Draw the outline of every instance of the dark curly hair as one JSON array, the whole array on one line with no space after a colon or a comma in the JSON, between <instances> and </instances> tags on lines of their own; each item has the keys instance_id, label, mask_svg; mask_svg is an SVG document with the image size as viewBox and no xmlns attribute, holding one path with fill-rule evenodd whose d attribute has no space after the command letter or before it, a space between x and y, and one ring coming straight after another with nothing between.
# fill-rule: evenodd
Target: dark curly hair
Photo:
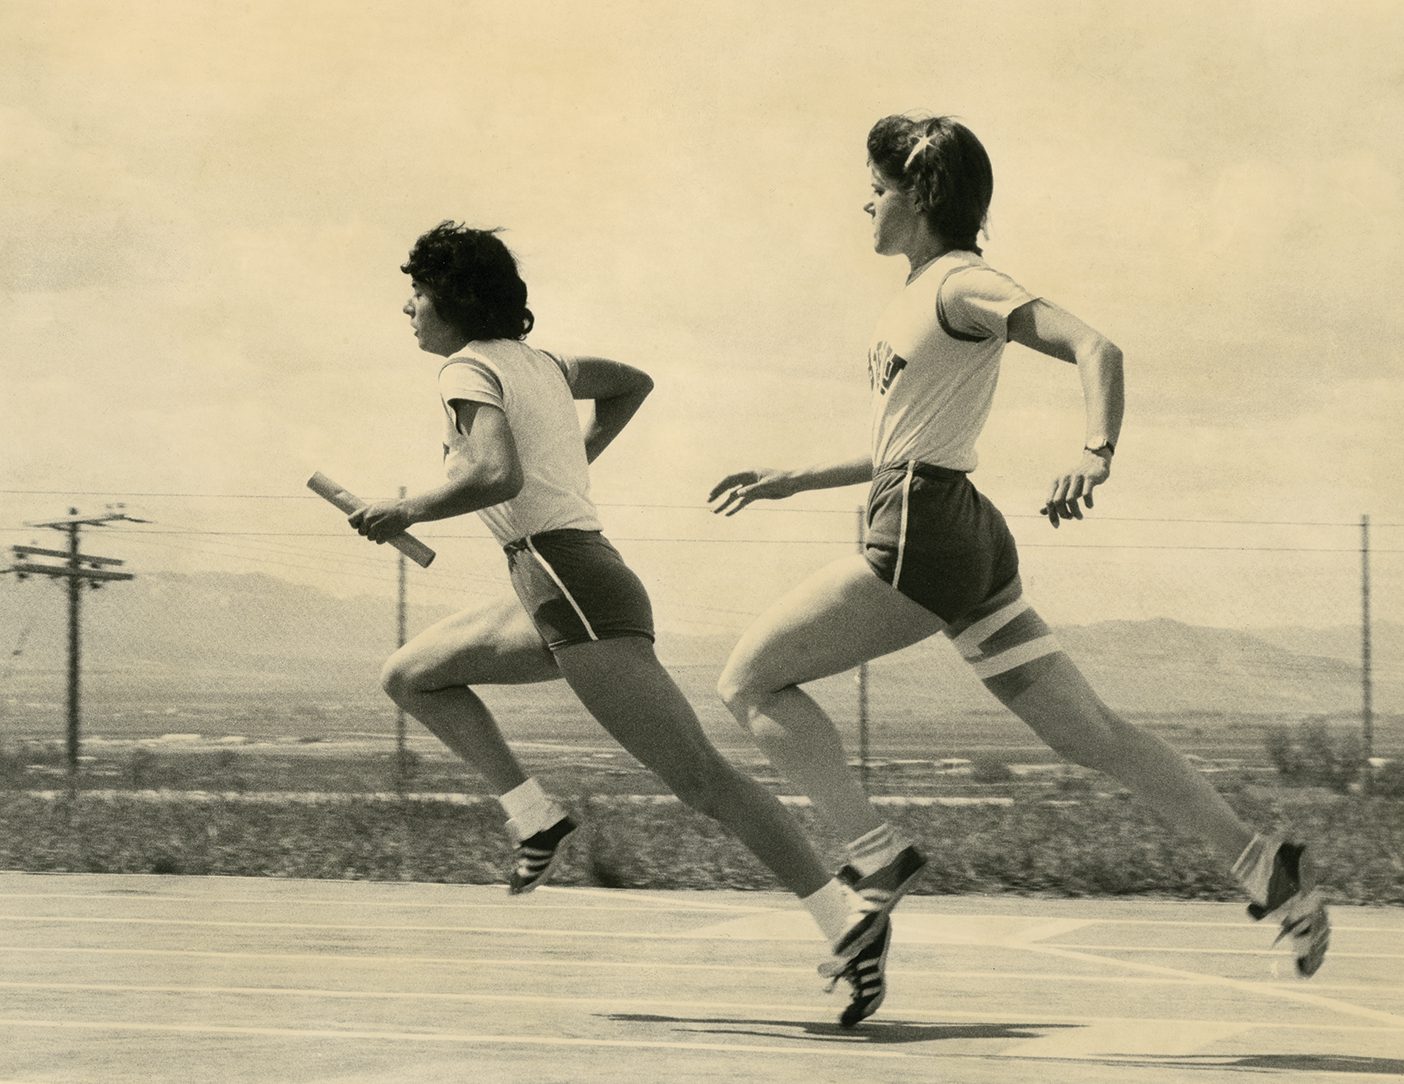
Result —
<instances>
[{"instance_id":1,"label":"dark curly hair","mask_svg":"<svg viewBox=\"0 0 1404 1084\"><path fill-rule=\"evenodd\" d=\"M438 315L472 340L523 339L534 325L534 318L527 306L527 287L520 276L514 256L497 235L500 230L473 229L447 219L418 238L401 268L432 297Z\"/></svg>"},{"instance_id":2,"label":"dark curly hair","mask_svg":"<svg viewBox=\"0 0 1404 1084\"><path fill-rule=\"evenodd\" d=\"M882 175L915 197L917 206L934 232L948 244L980 254L977 237L984 227L993 191L993 169L985 148L969 128L947 116L923 118L894 114L875 123L866 138L869 161Z\"/></svg>"}]
</instances>

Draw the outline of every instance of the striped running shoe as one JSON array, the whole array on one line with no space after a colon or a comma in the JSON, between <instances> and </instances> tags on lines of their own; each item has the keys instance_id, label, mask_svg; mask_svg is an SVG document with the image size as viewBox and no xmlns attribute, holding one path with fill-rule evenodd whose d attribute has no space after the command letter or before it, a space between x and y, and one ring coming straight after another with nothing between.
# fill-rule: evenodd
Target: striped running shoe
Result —
<instances>
[{"instance_id":1,"label":"striped running shoe","mask_svg":"<svg viewBox=\"0 0 1404 1084\"><path fill-rule=\"evenodd\" d=\"M876 1012L886 997L885 968L892 935L891 921L881 916L881 929L877 937L846 962L837 958L821 966L820 973L831 979L826 989L832 991L840 980L847 982L850 988L850 1000L840 1015L838 1023L845 1028L852 1028Z\"/></svg>"},{"instance_id":2,"label":"striped running shoe","mask_svg":"<svg viewBox=\"0 0 1404 1084\"><path fill-rule=\"evenodd\" d=\"M845 865L837 872L838 879L853 888L867 901L876 907L884 914L888 914L916 882L927 862L926 858L914 847L909 845L903 848L889 863L865 877L853 865Z\"/></svg>"},{"instance_id":3,"label":"striped running shoe","mask_svg":"<svg viewBox=\"0 0 1404 1084\"><path fill-rule=\"evenodd\" d=\"M560 846L570 834L576 830L577 824L568 816L563 816L547 828L522 838L513 820L507 822L508 831L515 844L514 865L509 878L508 890L511 895L523 894L531 891L547 879L561 856Z\"/></svg>"},{"instance_id":4,"label":"striped running shoe","mask_svg":"<svg viewBox=\"0 0 1404 1084\"><path fill-rule=\"evenodd\" d=\"M1257 837L1234 869L1248 888L1252 901L1246 910L1255 921L1274 915L1281 921L1281 929L1273 945L1285 940L1290 941L1298 974L1303 978L1310 978L1321 967L1330 942L1330 925L1323 895L1314 885L1303 860L1305 848L1302 844L1271 838Z\"/></svg>"}]
</instances>

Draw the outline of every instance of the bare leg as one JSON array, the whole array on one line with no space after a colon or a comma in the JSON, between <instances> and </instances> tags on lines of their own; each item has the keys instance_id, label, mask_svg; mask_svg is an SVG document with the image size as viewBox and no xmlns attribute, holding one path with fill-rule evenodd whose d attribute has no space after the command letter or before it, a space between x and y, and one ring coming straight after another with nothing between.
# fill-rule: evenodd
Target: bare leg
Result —
<instances>
[{"instance_id":1,"label":"bare leg","mask_svg":"<svg viewBox=\"0 0 1404 1084\"><path fill-rule=\"evenodd\" d=\"M727 826L796 896L807 897L824 887L831 879L797 822L774 796L723 758L704 733L690 704L657 659L651 643L644 637L621 637L565 647L555 652L558 668L585 707L629 753L658 775L684 803Z\"/></svg>"},{"instance_id":2,"label":"bare leg","mask_svg":"<svg viewBox=\"0 0 1404 1084\"><path fill-rule=\"evenodd\" d=\"M1027 665L1036 676L1021 691L1013 691L1014 678L993 677L986 682L988 688L1058 754L1072 762L1104 772L1131 791L1170 824L1213 845L1231 865L1245 849L1253 834L1216 790L1179 752L1155 735L1136 728L1106 707L1068 656L1060 652Z\"/></svg>"},{"instance_id":3,"label":"bare leg","mask_svg":"<svg viewBox=\"0 0 1404 1084\"><path fill-rule=\"evenodd\" d=\"M469 686L476 684L521 684L555 679L561 676L552 656L515 597L477 609L456 614L430 627L392 655L382 672L382 684L390 698L433 733L456 754L477 768L498 795L512 790L528 778L503 738L489 709Z\"/></svg>"},{"instance_id":4,"label":"bare leg","mask_svg":"<svg viewBox=\"0 0 1404 1084\"><path fill-rule=\"evenodd\" d=\"M750 732L773 765L806 793L844 841L856 839L884 824L849 766L833 721L798 685L844 671L864 661L907 647L943 629L941 620L879 579L860 555L836 561L809 577L768 609L747 629L731 654L719 682L719 693L740 724Z\"/></svg>"}]
</instances>

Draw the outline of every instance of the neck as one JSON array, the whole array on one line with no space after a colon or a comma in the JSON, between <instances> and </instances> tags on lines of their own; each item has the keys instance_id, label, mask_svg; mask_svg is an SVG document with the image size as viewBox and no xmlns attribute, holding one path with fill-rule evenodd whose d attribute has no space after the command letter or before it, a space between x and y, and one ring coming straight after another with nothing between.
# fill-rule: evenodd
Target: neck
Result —
<instances>
[{"instance_id":1,"label":"neck","mask_svg":"<svg viewBox=\"0 0 1404 1084\"><path fill-rule=\"evenodd\" d=\"M947 244L927 228L927 224L923 220L912 239L912 249L906 253L910 266L909 281L922 269L939 257L952 250L952 246Z\"/></svg>"},{"instance_id":2,"label":"neck","mask_svg":"<svg viewBox=\"0 0 1404 1084\"><path fill-rule=\"evenodd\" d=\"M949 247L937 244L908 254L910 268L908 278L909 282L922 270L936 259L950 251Z\"/></svg>"}]
</instances>

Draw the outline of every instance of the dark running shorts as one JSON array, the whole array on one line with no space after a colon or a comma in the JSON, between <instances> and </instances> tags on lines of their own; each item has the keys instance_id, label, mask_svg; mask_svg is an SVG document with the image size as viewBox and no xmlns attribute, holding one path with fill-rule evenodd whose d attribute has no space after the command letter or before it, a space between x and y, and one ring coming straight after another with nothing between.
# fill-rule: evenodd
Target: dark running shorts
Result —
<instances>
[{"instance_id":1,"label":"dark running shorts","mask_svg":"<svg viewBox=\"0 0 1404 1084\"><path fill-rule=\"evenodd\" d=\"M564 529L542 532L505 545L513 589L550 650L615 637L640 636L655 639L651 606L645 587L606 538L598 531Z\"/></svg>"},{"instance_id":2,"label":"dark running shorts","mask_svg":"<svg viewBox=\"0 0 1404 1084\"><path fill-rule=\"evenodd\" d=\"M1012 582L1019 572L1015 542L1001 513L975 489L965 473L913 461L888 465L875 471L868 503L864 555L877 576L948 623L956 622Z\"/></svg>"}]
</instances>

